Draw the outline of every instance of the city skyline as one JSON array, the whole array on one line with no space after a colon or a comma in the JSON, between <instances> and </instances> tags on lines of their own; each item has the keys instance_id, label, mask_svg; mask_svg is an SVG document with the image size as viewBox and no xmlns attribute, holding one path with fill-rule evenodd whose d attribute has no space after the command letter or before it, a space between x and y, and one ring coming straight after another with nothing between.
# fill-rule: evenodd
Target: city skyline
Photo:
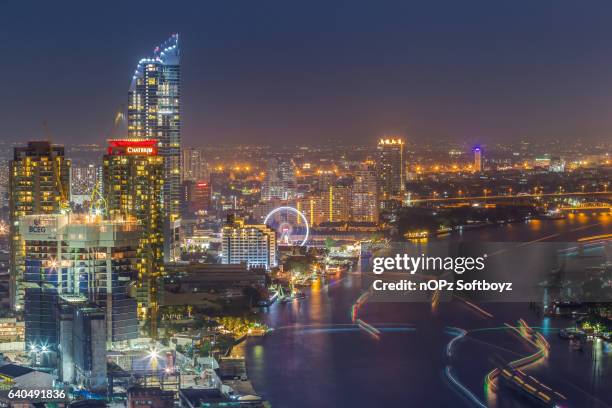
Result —
<instances>
[{"instance_id":1,"label":"city skyline","mask_svg":"<svg viewBox=\"0 0 612 408\"><path fill-rule=\"evenodd\" d=\"M375 8L357 2L349 5L312 3L291 12L281 3L221 5L208 3L177 9L170 19L132 5L119 14L115 5L104 5L76 20L68 18L70 6L52 8L16 25L26 10L20 5L8 3L2 26L3 47L13 60L4 67L11 80L5 88L8 102L0 112L0 140L48 139L67 144L79 141L102 144L113 135L113 117L119 106L127 104L124 91L136 60L151 54L152 45L178 31L186 57L183 63L183 138L186 145L206 144L221 140L235 144L256 140L262 143L313 141L322 144L331 139L364 142L392 133L416 141L440 138L486 144L501 140L605 139L612 128L607 118L612 94L612 81L607 71L612 62L607 43L598 40L606 35L610 6L586 9L568 2L555 3L555 8L521 2L495 9L480 2L469 5L413 5L390 2ZM96 27L113 20L112 32ZM131 25L132 15L139 15L143 24Z\"/></svg>"},{"instance_id":2,"label":"city skyline","mask_svg":"<svg viewBox=\"0 0 612 408\"><path fill-rule=\"evenodd\" d=\"M41 3L34 12L18 3L6 4L0 19L4 82L0 121L0 402L4 408L43 407L90 408L301 407L475 406L483 408L601 406L612 403L608 380L612 371L612 130L608 106L612 106L612 54L603 38L612 37L612 4L587 8L568 1L493 3L477 0L471 3L349 2L193 2L177 4L152 0L145 3Z\"/></svg>"}]
</instances>

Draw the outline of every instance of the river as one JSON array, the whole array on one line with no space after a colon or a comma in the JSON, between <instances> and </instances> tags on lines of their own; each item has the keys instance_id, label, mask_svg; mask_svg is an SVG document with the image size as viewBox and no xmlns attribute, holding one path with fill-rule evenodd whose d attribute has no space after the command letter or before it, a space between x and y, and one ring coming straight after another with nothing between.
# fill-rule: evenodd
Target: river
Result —
<instances>
[{"instance_id":1,"label":"river","mask_svg":"<svg viewBox=\"0 0 612 408\"><path fill-rule=\"evenodd\" d=\"M495 359L513 360L534 353L533 348L503 327L504 322L514 323L521 317L540 329L551 345L549 357L529 369L528 373L567 396L569 407L612 407L612 346L603 342L596 342L583 353L569 350L568 342L558 338L557 329L568 326L570 321L538 317L526 304L494 303L479 305L491 315L486 316L459 300L439 303L434 309L429 303L366 303L359 311L359 317L380 330L380 336L374 336L354 325L351 316L351 307L362 292L360 273L347 273L342 276L324 283L315 283L307 292L307 298L288 304L273 304L266 313L265 320L274 331L263 338L249 338L246 344L247 369L256 391L269 400L274 408L329 407L418 407L479 406L514 407L533 406L532 402L513 392L495 393L485 386L484 377L495 365ZM553 221L541 221L468 231L441 239L499 242L504 241L530 242L549 241L572 241L584 236L609 233L612 228L612 216L599 214L584 214ZM453 343L450 354L448 345L456 334L454 327L471 331L469 335Z\"/></svg>"}]
</instances>

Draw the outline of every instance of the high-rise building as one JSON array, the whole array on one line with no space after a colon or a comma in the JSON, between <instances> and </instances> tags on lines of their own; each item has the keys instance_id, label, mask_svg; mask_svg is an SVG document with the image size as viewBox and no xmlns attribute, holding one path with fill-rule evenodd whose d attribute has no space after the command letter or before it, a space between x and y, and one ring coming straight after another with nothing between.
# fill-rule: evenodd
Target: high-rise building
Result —
<instances>
[{"instance_id":1,"label":"high-rise building","mask_svg":"<svg viewBox=\"0 0 612 408\"><path fill-rule=\"evenodd\" d=\"M266 225L260 224L245 224L244 220L233 216L229 216L228 221L222 229L222 264L236 264L245 263L250 267L260 267L268 269L277 265L276 254L276 233L273 229Z\"/></svg>"},{"instance_id":2,"label":"high-rise building","mask_svg":"<svg viewBox=\"0 0 612 408\"><path fill-rule=\"evenodd\" d=\"M71 191L72 195L78 194L81 195L90 195L95 187L100 173L98 166L90 163L86 165L73 165L71 173Z\"/></svg>"},{"instance_id":3,"label":"high-rise building","mask_svg":"<svg viewBox=\"0 0 612 408\"><path fill-rule=\"evenodd\" d=\"M62 382L81 386L92 392L105 392L107 388L107 361L106 357L107 345L104 337L99 334L106 332L108 323L106 319L107 315L103 309L95 305L87 304L85 298L76 296L64 296L59 297L58 306L58 319L60 343L60 361L58 373Z\"/></svg>"},{"instance_id":4,"label":"high-rise building","mask_svg":"<svg viewBox=\"0 0 612 408\"><path fill-rule=\"evenodd\" d=\"M295 167L291 160L283 158L281 159L273 158L268 161L265 178L262 184L261 197L262 201L268 201L276 198L285 200L293 198L295 194L296 184L295 171Z\"/></svg>"},{"instance_id":5,"label":"high-rise building","mask_svg":"<svg viewBox=\"0 0 612 408\"><path fill-rule=\"evenodd\" d=\"M378 152L377 165L378 182L379 196L385 200L402 193L405 187L404 141L400 138L386 138L380 140L377 147Z\"/></svg>"},{"instance_id":6,"label":"high-rise building","mask_svg":"<svg viewBox=\"0 0 612 408\"><path fill-rule=\"evenodd\" d=\"M373 163L369 162L365 162L360 164L354 173L354 179L352 193L352 203L351 207L352 213L352 220L359 222L370 222L377 223L379 211L378 204L377 188L376 171Z\"/></svg>"},{"instance_id":7,"label":"high-rise building","mask_svg":"<svg viewBox=\"0 0 612 408\"><path fill-rule=\"evenodd\" d=\"M90 164L80 165L73 164L71 170L70 176L71 194L71 200L74 205L84 205L91 199L92 193L98 183L101 172L99 166L89 163Z\"/></svg>"},{"instance_id":8,"label":"high-rise building","mask_svg":"<svg viewBox=\"0 0 612 408\"><path fill-rule=\"evenodd\" d=\"M336 171L331 170L317 170L317 190L322 191L328 191L330 186L336 185L335 184L338 179L338 177L335 172Z\"/></svg>"},{"instance_id":9,"label":"high-rise building","mask_svg":"<svg viewBox=\"0 0 612 408\"><path fill-rule=\"evenodd\" d=\"M166 42L155 48L152 56L139 61L130 86L128 106L128 139L153 139L158 141L159 155L164 159L164 184L163 193L164 215L164 255L167 260L176 259L180 254L180 239L174 239L179 237L180 221L181 144L180 87L180 51L178 34L174 34Z\"/></svg>"},{"instance_id":10,"label":"high-rise building","mask_svg":"<svg viewBox=\"0 0 612 408\"><path fill-rule=\"evenodd\" d=\"M330 186L328 191L329 209L329 222L345 222L350 220L351 216L351 200L352 190L350 186L338 185Z\"/></svg>"},{"instance_id":11,"label":"high-rise building","mask_svg":"<svg viewBox=\"0 0 612 408\"><path fill-rule=\"evenodd\" d=\"M329 211L330 205L329 200L329 196L327 192L319 192L308 196L297 199L295 207L299 211L304 214L310 227L317 226L325 222L329 222ZM296 224L301 226L301 217L295 217Z\"/></svg>"},{"instance_id":12,"label":"high-rise building","mask_svg":"<svg viewBox=\"0 0 612 408\"><path fill-rule=\"evenodd\" d=\"M19 233L20 217L35 214L56 214L69 209L70 197L70 161L65 158L63 146L54 145L46 141L28 142L27 146L15 148L13 158L10 162L9 189L10 229L10 294L12 309L17 310L23 309L24 289L22 284L25 270L24 265L25 247Z\"/></svg>"},{"instance_id":13,"label":"high-rise building","mask_svg":"<svg viewBox=\"0 0 612 408\"><path fill-rule=\"evenodd\" d=\"M301 198L296 200L296 209L304 214L310 226L316 226L323 223L334 222L345 222L350 221L351 217L352 199L352 187L336 184L328 187L327 191L314 193L307 197ZM302 223L300 217L296 217L296 222L298 226Z\"/></svg>"},{"instance_id":14,"label":"high-rise building","mask_svg":"<svg viewBox=\"0 0 612 408\"><path fill-rule=\"evenodd\" d=\"M181 149L182 164L181 165L181 177L182 181L187 181L187 180L199 182L205 180L209 180L210 177L208 164L204 157L202 149L186 147Z\"/></svg>"},{"instance_id":15,"label":"high-rise building","mask_svg":"<svg viewBox=\"0 0 612 408\"><path fill-rule=\"evenodd\" d=\"M103 160L104 195L108 216L111 220L120 219L135 220L139 225L141 230L137 256L138 260L136 282L140 320L149 319L152 336L156 335L157 312L163 291L161 287L164 268L164 217L163 213L164 159L158 155L157 140L110 140L108 151Z\"/></svg>"},{"instance_id":16,"label":"high-rise building","mask_svg":"<svg viewBox=\"0 0 612 408\"><path fill-rule=\"evenodd\" d=\"M474 154L474 171L476 172L480 172L483 170L482 155L482 150L480 146L476 146L473 150Z\"/></svg>"},{"instance_id":17,"label":"high-rise building","mask_svg":"<svg viewBox=\"0 0 612 408\"><path fill-rule=\"evenodd\" d=\"M198 182L191 180L185 180L182 184L182 214L185 216L192 216L198 212L210 210L211 204L211 187L209 182L204 182L202 181Z\"/></svg>"},{"instance_id":18,"label":"high-rise building","mask_svg":"<svg viewBox=\"0 0 612 408\"><path fill-rule=\"evenodd\" d=\"M107 326L106 317L108 314L103 310L97 307L90 306L77 308L74 314L73 339L73 356L75 364L76 374L75 383L83 386L92 391L106 391L107 377L107 369L106 346L104 338L98 334L105 331Z\"/></svg>"},{"instance_id":19,"label":"high-rise building","mask_svg":"<svg viewBox=\"0 0 612 408\"><path fill-rule=\"evenodd\" d=\"M105 221L97 217L77 215L56 214L52 215L31 215L20 218L20 233L26 250L24 283L25 289L25 310L26 344L39 347L45 345L50 349L55 349L59 343L58 332L57 305L61 296L80 296L103 309L106 315L107 327L98 335L108 344L128 341L138 337L137 305L135 298L130 297L129 288L137 273L139 241L140 232L137 223L126 221Z\"/></svg>"}]
</instances>

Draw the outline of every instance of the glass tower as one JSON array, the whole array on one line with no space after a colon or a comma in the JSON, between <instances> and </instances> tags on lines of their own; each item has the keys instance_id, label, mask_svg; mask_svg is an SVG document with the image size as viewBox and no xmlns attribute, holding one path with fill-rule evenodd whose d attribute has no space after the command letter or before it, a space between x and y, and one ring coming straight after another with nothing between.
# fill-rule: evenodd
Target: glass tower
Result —
<instances>
[{"instance_id":1,"label":"glass tower","mask_svg":"<svg viewBox=\"0 0 612 408\"><path fill-rule=\"evenodd\" d=\"M180 108L180 51L178 34L175 34L155 49L152 56L140 60L133 76L128 96L128 139L157 139L159 155L164 158L164 177L163 198L165 225L164 230L164 257L168 260L176 259L179 254L180 194L181 125Z\"/></svg>"}]
</instances>

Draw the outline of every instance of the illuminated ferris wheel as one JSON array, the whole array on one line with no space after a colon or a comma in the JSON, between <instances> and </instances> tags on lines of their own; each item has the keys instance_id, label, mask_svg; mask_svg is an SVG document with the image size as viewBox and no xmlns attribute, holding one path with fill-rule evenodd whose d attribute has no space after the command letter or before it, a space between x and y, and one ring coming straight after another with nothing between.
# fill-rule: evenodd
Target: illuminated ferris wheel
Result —
<instances>
[{"instance_id":1,"label":"illuminated ferris wheel","mask_svg":"<svg viewBox=\"0 0 612 408\"><path fill-rule=\"evenodd\" d=\"M306 216L300 211L293 207L287 206L281 206L271 211L264 219L264 224L276 230L279 238L278 243L285 245L295 245L304 246L308 240L309 236L309 228Z\"/></svg>"}]
</instances>

